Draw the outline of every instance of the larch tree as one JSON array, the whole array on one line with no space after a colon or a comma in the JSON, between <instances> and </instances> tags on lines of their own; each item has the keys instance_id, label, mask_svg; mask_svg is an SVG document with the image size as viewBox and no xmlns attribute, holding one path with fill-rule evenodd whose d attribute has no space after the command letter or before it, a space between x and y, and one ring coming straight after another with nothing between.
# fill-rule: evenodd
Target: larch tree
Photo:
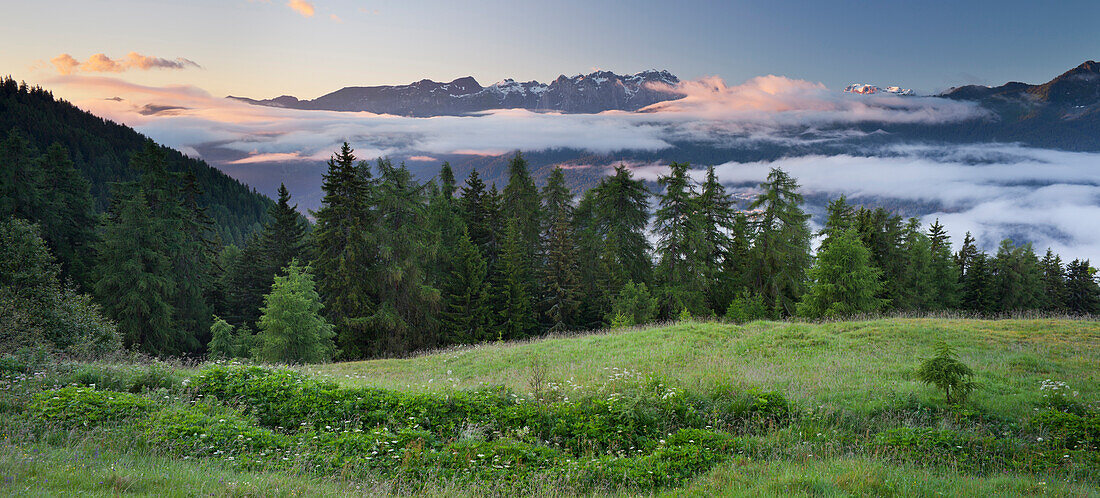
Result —
<instances>
[{"instance_id":1,"label":"larch tree","mask_svg":"<svg viewBox=\"0 0 1100 498\"><path fill-rule=\"evenodd\" d=\"M279 276L275 277L271 292L264 297L264 305L259 323L260 328L257 339L259 343L257 352L260 359L270 362L280 362L296 364L317 363L331 360L335 351L333 328L321 314L322 304L308 266L302 268L295 259Z\"/></svg>"},{"instance_id":2,"label":"larch tree","mask_svg":"<svg viewBox=\"0 0 1100 498\"><path fill-rule=\"evenodd\" d=\"M871 265L870 252L863 246L857 233L852 228L833 234L832 242L818 254L815 264L809 271L810 289L802 298L797 307L798 315L810 318L839 318L865 313L873 313L881 310L885 303L877 294L882 285L880 279L881 271Z\"/></svg>"},{"instance_id":3,"label":"larch tree","mask_svg":"<svg viewBox=\"0 0 1100 498\"><path fill-rule=\"evenodd\" d=\"M750 210L755 210L755 233L750 274L752 288L754 292L763 296L766 306L783 315L792 315L807 283L806 272L811 262L809 216L802 209L803 198L798 192L799 187L796 181L781 169L772 168L765 182L760 184L761 192L750 206Z\"/></svg>"}]
</instances>

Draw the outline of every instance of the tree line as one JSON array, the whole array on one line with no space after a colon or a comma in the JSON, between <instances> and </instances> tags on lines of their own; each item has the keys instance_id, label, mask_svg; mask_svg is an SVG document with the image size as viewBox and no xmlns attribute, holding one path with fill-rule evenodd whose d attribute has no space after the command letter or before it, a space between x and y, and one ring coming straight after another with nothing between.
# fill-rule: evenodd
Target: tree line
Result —
<instances>
[{"instance_id":1,"label":"tree line","mask_svg":"<svg viewBox=\"0 0 1100 498\"><path fill-rule=\"evenodd\" d=\"M446 162L435 179L422 183L388 160L360 161L346 142L332 157L323 178L324 197L311 225L298 211L284 186L262 227L241 246L218 244L205 211L195 201L197 186L167 169L157 147L148 147L131 161L143 173L138 180L119 184L97 235L89 289L116 325L124 345L154 354L210 354L302 362L398 355L429 348L686 317L725 317L737 321L799 317L814 319L900 311L927 312L958 310L987 315L1035 310L1072 314L1100 313L1100 286L1087 259L1064 263L1049 250L1041 260L1029 245L1003 241L994 255L982 252L968 233L957 252L939 221L926 228L915 218L905 220L883 208L856 207L842 197L830 203L823 229L813 233L796 180L773 168L750 203L738 205L710 167L700 182L693 179L687 163L672 163L655 194L623 165L577 199L566 186L563 171L557 167L540 190L520 153L511 158L506 186L486 185L475 171L460 185ZM822 240L816 254L810 248L815 235ZM52 243L49 248L61 255L63 245Z\"/></svg>"}]
</instances>

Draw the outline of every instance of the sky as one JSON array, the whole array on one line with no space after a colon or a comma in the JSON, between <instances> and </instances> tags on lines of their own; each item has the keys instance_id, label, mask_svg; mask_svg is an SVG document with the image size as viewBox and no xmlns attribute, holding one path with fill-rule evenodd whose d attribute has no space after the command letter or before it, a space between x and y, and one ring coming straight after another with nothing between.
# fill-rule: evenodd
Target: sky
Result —
<instances>
[{"instance_id":1,"label":"sky","mask_svg":"<svg viewBox=\"0 0 1100 498\"><path fill-rule=\"evenodd\" d=\"M445 81L470 74L485 85L506 78L548 81L560 74L572 75L598 68L624 73L664 68L686 80L715 75L734 84L768 73L813 81L835 89L853 82L902 86L931 94L962 83L999 84L1013 79L1037 84L1100 53L1100 37L1096 36L1095 19L1100 18L1100 2L1071 0L1045 5L1021 1L792 1L744 2L740 1L560 0L546 2L422 0L191 0L187 2L4 0L0 25L0 70L31 83L42 83L58 72L50 60L64 53L81 62L98 53L118 61L132 52L171 61L182 59L193 62L179 69L126 70L126 80L149 85L194 84L217 96L236 95L264 98L287 94L309 99L349 85L403 84L425 78Z\"/></svg>"}]
</instances>

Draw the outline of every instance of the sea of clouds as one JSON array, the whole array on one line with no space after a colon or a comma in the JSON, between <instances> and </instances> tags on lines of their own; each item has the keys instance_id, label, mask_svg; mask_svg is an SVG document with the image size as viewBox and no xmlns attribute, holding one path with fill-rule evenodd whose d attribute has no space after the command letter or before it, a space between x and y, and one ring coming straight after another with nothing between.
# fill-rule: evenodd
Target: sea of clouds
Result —
<instances>
[{"instance_id":1,"label":"sea of clouds","mask_svg":"<svg viewBox=\"0 0 1100 498\"><path fill-rule=\"evenodd\" d=\"M198 158L211 149L219 151L218 158L205 157L215 164L266 168L276 164L322 162L345 139L355 146L360 157L393 156L425 158L451 154L497 155L516 150L532 151L570 149L605 155L621 151L664 151L686 142L724 148L763 143L784 147L826 142L857 144L874 126L947 124L989 117L977 104L930 97L848 95L814 82L767 75L730 87L716 77L682 83L675 89L685 95L684 99L660 103L638 112L608 112L597 114L540 113L523 110L495 110L464 116L414 118L357 112L306 111L256 106L218 97L192 86L153 87L137 85L114 78L73 74L54 78L49 85L72 86L99 96L76 103L95 114L130 125L158 141ZM914 143L857 147L851 153L824 155L794 155L768 161L715 164L720 179L731 186L746 186L763 180L770 168L780 167L796 177L807 193L827 197L845 194L854 199L892 199L926 207L919 213L926 223L938 218L958 241L969 230L988 248L1007 237L1033 242L1039 251L1049 247L1067 257L1100 260L1100 154L1028 148L1013 144L934 145ZM654 179L666 170L662 165L637 165L634 171L643 178Z\"/></svg>"}]
</instances>

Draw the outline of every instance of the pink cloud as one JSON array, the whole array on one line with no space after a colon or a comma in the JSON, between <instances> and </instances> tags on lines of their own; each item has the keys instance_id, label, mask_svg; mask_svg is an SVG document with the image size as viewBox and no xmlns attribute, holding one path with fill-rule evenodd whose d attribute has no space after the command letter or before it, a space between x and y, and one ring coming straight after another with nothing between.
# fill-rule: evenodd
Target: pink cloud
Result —
<instances>
[{"instance_id":1,"label":"pink cloud","mask_svg":"<svg viewBox=\"0 0 1100 498\"><path fill-rule=\"evenodd\" d=\"M136 52L130 52L125 58L113 59L102 53L94 54L82 63L69 54L64 53L52 58L50 62L54 65L59 74L67 75L79 72L121 72L133 69L147 70L152 69L176 69L197 68L202 67L193 61L183 58L177 58L172 60L143 55Z\"/></svg>"},{"instance_id":2,"label":"pink cloud","mask_svg":"<svg viewBox=\"0 0 1100 498\"><path fill-rule=\"evenodd\" d=\"M304 0L290 0L287 5L296 12L305 17L312 17L315 13L315 7L311 2Z\"/></svg>"}]
</instances>

